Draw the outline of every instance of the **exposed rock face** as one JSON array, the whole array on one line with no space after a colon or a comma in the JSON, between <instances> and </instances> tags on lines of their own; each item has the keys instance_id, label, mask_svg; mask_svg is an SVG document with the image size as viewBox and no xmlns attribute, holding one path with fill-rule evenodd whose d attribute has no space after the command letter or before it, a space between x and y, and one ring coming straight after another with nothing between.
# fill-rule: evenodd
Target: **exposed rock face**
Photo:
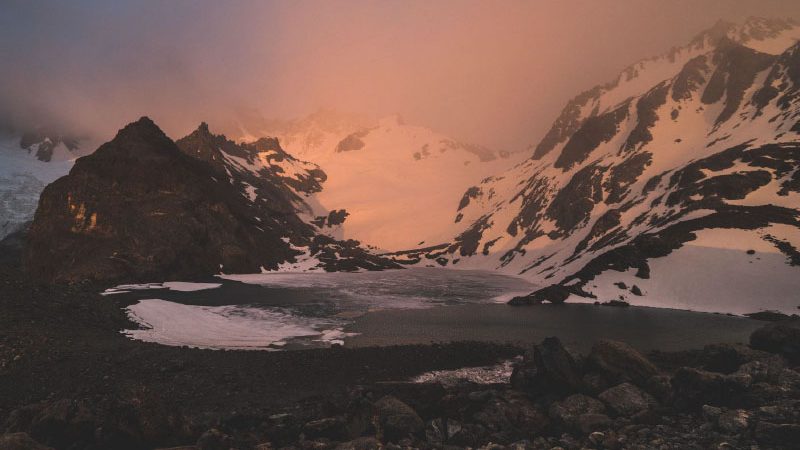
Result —
<instances>
[{"instance_id":1,"label":"exposed rock face","mask_svg":"<svg viewBox=\"0 0 800 450\"><path fill-rule=\"evenodd\" d=\"M280 181L280 174L249 171L245 164L264 154L250 153L219 136L210 135L206 125L182 141L183 151L148 118L142 118L121 130L113 140L103 145L93 154L80 159L69 174L50 185L43 192L29 235L24 264L29 272L39 278L55 281L90 279L108 281L198 277L220 272L257 272L263 269L277 269L279 264L293 261L303 252L298 248L309 247L317 236L315 229L298 216L301 201L298 192Z\"/></svg>"}]
</instances>

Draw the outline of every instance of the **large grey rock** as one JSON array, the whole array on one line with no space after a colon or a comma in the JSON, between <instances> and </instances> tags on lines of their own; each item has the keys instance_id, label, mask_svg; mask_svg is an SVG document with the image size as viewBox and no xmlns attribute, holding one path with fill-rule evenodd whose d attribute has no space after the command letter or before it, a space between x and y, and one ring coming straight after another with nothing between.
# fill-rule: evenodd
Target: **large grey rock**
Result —
<instances>
[{"instance_id":1,"label":"large grey rock","mask_svg":"<svg viewBox=\"0 0 800 450\"><path fill-rule=\"evenodd\" d=\"M529 377L528 385L533 391L541 393L556 393L569 394L580 390L582 386L582 375L574 358L564 347L559 339L555 337L549 337L544 339L540 345L536 345L533 350L533 370L528 369L527 373Z\"/></svg>"},{"instance_id":2,"label":"large grey rock","mask_svg":"<svg viewBox=\"0 0 800 450\"><path fill-rule=\"evenodd\" d=\"M579 418L584 415L589 414L603 414L607 411L604 405L601 401L582 394L574 394L559 402L556 402L551 405L548 412L550 418L563 425L570 428L576 429L580 428Z\"/></svg>"},{"instance_id":3,"label":"large grey rock","mask_svg":"<svg viewBox=\"0 0 800 450\"><path fill-rule=\"evenodd\" d=\"M416 412L409 406L395 397L387 395L378 400L375 404L376 414L376 426L380 438L387 442L396 442L411 435L420 434L424 428L424 422Z\"/></svg>"},{"instance_id":4,"label":"large grey rock","mask_svg":"<svg viewBox=\"0 0 800 450\"><path fill-rule=\"evenodd\" d=\"M591 369L604 375L609 381L616 382L629 381L641 386L645 384L647 380L658 373L658 368L639 352L627 344L621 342L608 340L601 340L593 346L588 358L588 364Z\"/></svg>"},{"instance_id":5,"label":"large grey rock","mask_svg":"<svg viewBox=\"0 0 800 450\"><path fill-rule=\"evenodd\" d=\"M654 398L630 383L622 383L603 392L597 396L617 414L624 416L630 416L649 409L656 404Z\"/></svg>"}]
</instances>

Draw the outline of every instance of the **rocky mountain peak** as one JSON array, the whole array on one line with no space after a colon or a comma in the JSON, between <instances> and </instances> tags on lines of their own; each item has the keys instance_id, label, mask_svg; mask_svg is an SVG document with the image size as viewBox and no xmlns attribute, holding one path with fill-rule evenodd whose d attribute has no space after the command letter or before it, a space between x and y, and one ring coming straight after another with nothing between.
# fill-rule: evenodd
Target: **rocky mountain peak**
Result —
<instances>
[{"instance_id":1,"label":"rocky mountain peak","mask_svg":"<svg viewBox=\"0 0 800 450\"><path fill-rule=\"evenodd\" d=\"M148 117L142 117L136 121L128 124L120 130L112 140L99 148L96 153L100 157L113 155L115 156L138 157L145 157L149 154L153 154L174 153L178 151L171 139Z\"/></svg>"}]
</instances>

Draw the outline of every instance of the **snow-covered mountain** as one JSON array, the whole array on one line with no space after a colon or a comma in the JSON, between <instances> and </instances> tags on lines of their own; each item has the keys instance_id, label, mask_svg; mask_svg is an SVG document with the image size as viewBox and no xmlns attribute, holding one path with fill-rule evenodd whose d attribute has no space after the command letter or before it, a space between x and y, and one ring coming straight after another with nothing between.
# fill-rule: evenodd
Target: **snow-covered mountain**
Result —
<instances>
[{"instance_id":1,"label":"snow-covered mountain","mask_svg":"<svg viewBox=\"0 0 800 450\"><path fill-rule=\"evenodd\" d=\"M522 275L546 287L516 303L592 298L604 301L620 298L639 304L694 307L714 310L714 304L699 305L705 300L733 305L750 298L749 304L734 307L744 313L758 308L795 309L800 288L800 65L800 27L789 20L750 19L742 25L719 23L684 46L628 67L616 80L581 93L569 102L528 161L467 189L454 220L464 226L450 243L397 255L410 264L432 264L462 268L489 268Z\"/></svg>"},{"instance_id":2,"label":"snow-covered mountain","mask_svg":"<svg viewBox=\"0 0 800 450\"><path fill-rule=\"evenodd\" d=\"M19 229L32 219L37 206L39 196L45 185L68 173L74 162L81 143L77 139L62 135L39 132L24 133L6 132L0 134L0 240Z\"/></svg>"},{"instance_id":3,"label":"snow-covered mountain","mask_svg":"<svg viewBox=\"0 0 800 450\"><path fill-rule=\"evenodd\" d=\"M275 136L289 153L301 159L314 162L328 175L316 197L322 209L346 211L347 217L340 230L340 237L354 239L385 250L400 250L431 242L441 242L451 237L458 227L452 220L457 202L466 188L493 174L511 167L526 157L521 153L511 153L460 142L424 127L406 124L398 115L376 120L330 111L320 111L303 119L291 121L263 121L242 130L241 139L254 140L256 136Z\"/></svg>"}]
</instances>

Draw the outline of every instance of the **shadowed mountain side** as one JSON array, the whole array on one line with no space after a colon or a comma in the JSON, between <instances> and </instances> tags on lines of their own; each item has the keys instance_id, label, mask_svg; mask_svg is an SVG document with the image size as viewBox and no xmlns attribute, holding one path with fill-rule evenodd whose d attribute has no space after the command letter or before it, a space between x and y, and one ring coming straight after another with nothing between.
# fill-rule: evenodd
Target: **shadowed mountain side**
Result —
<instances>
[{"instance_id":1,"label":"shadowed mountain side","mask_svg":"<svg viewBox=\"0 0 800 450\"><path fill-rule=\"evenodd\" d=\"M79 159L69 174L45 188L29 234L24 259L25 269L38 278L53 281L72 281L86 279L104 281L202 277L221 272L257 272L263 269L277 269L280 263L295 261L300 246L314 247L319 252L322 247L337 247L334 256L341 254L349 263L340 266L336 258L331 258L325 270L393 267L391 263L368 254L353 243L339 243L325 236L318 236L313 228L298 217L289 192L285 196L272 195L269 208L255 208L249 198L240 191L241 187L223 178L220 170L208 163L183 153L149 118L143 118L122 129L113 140L103 145L93 154Z\"/></svg>"}]
</instances>

